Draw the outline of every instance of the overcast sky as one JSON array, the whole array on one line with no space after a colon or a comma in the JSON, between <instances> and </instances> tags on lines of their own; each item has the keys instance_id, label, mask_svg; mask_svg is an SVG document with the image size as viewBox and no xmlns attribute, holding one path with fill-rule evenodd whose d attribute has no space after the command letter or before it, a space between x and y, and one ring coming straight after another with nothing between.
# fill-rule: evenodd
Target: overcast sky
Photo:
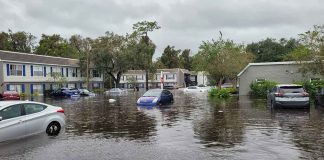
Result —
<instances>
[{"instance_id":1,"label":"overcast sky","mask_svg":"<svg viewBox=\"0 0 324 160\"><path fill-rule=\"evenodd\" d=\"M95 38L102 35L107 31L111 31L120 34L131 33L133 23L145 20L158 22L162 28L149 34L157 46L155 57L160 56L164 48L168 45L174 46L178 49L191 49L192 53L196 53L201 42L206 40L217 39L221 30L223 34L223 38L231 39L238 43L247 43L262 40L268 37L277 38L285 37L283 38L297 37L298 34L313 28L311 27L316 24L319 25L324 25L324 0L82 0L0 0L0 31L8 31L8 29L15 31L25 31L31 33L39 38L42 33L49 34L59 34L64 37L67 38L74 34Z\"/></svg>"}]
</instances>

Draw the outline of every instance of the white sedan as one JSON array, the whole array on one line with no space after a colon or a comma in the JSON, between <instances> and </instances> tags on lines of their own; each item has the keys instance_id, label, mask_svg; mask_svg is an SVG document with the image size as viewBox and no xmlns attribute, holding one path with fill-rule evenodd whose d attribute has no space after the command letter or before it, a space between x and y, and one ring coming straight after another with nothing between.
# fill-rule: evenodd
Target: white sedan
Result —
<instances>
[{"instance_id":1,"label":"white sedan","mask_svg":"<svg viewBox=\"0 0 324 160\"><path fill-rule=\"evenodd\" d=\"M186 93L196 93L203 92L207 92L207 90L199 87L197 86L190 86L184 89L185 94Z\"/></svg>"},{"instance_id":2,"label":"white sedan","mask_svg":"<svg viewBox=\"0 0 324 160\"><path fill-rule=\"evenodd\" d=\"M113 88L105 92L107 95L123 95L127 94L127 90L125 89L117 88Z\"/></svg>"},{"instance_id":3,"label":"white sedan","mask_svg":"<svg viewBox=\"0 0 324 160\"><path fill-rule=\"evenodd\" d=\"M60 107L58 107L42 103L37 102L25 101L0 101L0 142L12 139L16 139L21 138L40 133L45 132L50 136L54 136L58 135L61 130L65 125L65 119L64 110Z\"/></svg>"}]
</instances>

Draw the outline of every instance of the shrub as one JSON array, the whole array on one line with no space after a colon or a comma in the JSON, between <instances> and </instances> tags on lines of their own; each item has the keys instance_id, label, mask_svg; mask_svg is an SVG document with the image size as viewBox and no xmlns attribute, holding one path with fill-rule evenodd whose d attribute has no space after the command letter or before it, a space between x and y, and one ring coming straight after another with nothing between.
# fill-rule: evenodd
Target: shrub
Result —
<instances>
[{"instance_id":1,"label":"shrub","mask_svg":"<svg viewBox=\"0 0 324 160\"><path fill-rule=\"evenodd\" d=\"M224 98L228 98L230 95L231 94L229 89L222 89L212 88L210 92L209 91L209 96L213 97Z\"/></svg>"},{"instance_id":2,"label":"shrub","mask_svg":"<svg viewBox=\"0 0 324 160\"><path fill-rule=\"evenodd\" d=\"M309 93L310 97L314 98L317 92L320 88L324 87L324 81L322 80L315 80L317 81L312 80L314 81L309 82L311 81L304 81L296 82L296 84L299 84L303 86L303 87L306 91L307 92Z\"/></svg>"},{"instance_id":3,"label":"shrub","mask_svg":"<svg viewBox=\"0 0 324 160\"><path fill-rule=\"evenodd\" d=\"M266 98L268 91L270 91L277 83L273 81L265 80L263 81L255 81L250 84L251 94L251 95L262 98Z\"/></svg>"},{"instance_id":4,"label":"shrub","mask_svg":"<svg viewBox=\"0 0 324 160\"><path fill-rule=\"evenodd\" d=\"M24 93L20 93L20 97L24 98L24 97L28 96Z\"/></svg>"}]
</instances>

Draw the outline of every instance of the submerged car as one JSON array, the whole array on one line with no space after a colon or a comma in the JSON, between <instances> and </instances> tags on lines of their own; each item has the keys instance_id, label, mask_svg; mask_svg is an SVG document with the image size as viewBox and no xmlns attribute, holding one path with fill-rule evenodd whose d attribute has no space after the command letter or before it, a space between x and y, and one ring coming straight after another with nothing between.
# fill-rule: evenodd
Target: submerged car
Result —
<instances>
[{"instance_id":1,"label":"submerged car","mask_svg":"<svg viewBox=\"0 0 324 160\"><path fill-rule=\"evenodd\" d=\"M20 96L18 92L16 91L4 91L3 94L0 94L0 100L20 100Z\"/></svg>"},{"instance_id":2,"label":"submerged car","mask_svg":"<svg viewBox=\"0 0 324 160\"><path fill-rule=\"evenodd\" d=\"M316 94L315 103L317 105L324 106L324 88L321 88L321 90L320 88Z\"/></svg>"},{"instance_id":3,"label":"submerged car","mask_svg":"<svg viewBox=\"0 0 324 160\"><path fill-rule=\"evenodd\" d=\"M95 93L88 91L90 90L84 89L78 89L79 92L81 96L95 96Z\"/></svg>"},{"instance_id":4,"label":"submerged car","mask_svg":"<svg viewBox=\"0 0 324 160\"><path fill-rule=\"evenodd\" d=\"M190 86L184 89L185 94L186 93L193 93L206 92L207 90L208 89L201 88L197 86Z\"/></svg>"},{"instance_id":5,"label":"submerged car","mask_svg":"<svg viewBox=\"0 0 324 160\"><path fill-rule=\"evenodd\" d=\"M310 100L309 95L304 89L301 85L289 84L279 84L281 85L277 85L269 92L268 97L268 102L270 102L271 108L284 107L298 107L309 108L310 106Z\"/></svg>"},{"instance_id":6,"label":"submerged car","mask_svg":"<svg viewBox=\"0 0 324 160\"><path fill-rule=\"evenodd\" d=\"M149 106L160 105L173 103L174 99L173 100L173 95L169 90L161 89L151 89L144 93L142 97L140 97L137 101L137 105L142 106Z\"/></svg>"},{"instance_id":7,"label":"submerged car","mask_svg":"<svg viewBox=\"0 0 324 160\"><path fill-rule=\"evenodd\" d=\"M61 130L65 125L65 119L64 110L60 107L58 107L42 103L26 101L0 101L0 142L8 140L21 138L32 135L44 132L50 136L55 136L59 134Z\"/></svg>"},{"instance_id":8,"label":"submerged car","mask_svg":"<svg viewBox=\"0 0 324 160\"><path fill-rule=\"evenodd\" d=\"M80 97L80 94L78 90L74 89L65 88L61 88L61 89L56 90L51 93L50 96L54 97L58 97L62 98L67 97L67 98Z\"/></svg>"},{"instance_id":9,"label":"submerged car","mask_svg":"<svg viewBox=\"0 0 324 160\"><path fill-rule=\"evenodd\" d=\"M105 93L109 95L122 95L127 94L127 90L126 89L118 88L112 88L107 91Z\"/></svg>"}]
</instances>

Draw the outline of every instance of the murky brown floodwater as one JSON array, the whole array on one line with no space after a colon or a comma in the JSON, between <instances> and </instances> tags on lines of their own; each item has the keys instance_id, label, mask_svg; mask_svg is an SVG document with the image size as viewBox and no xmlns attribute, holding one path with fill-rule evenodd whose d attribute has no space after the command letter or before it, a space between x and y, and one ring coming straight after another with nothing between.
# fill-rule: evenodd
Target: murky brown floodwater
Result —
<instances>
[{"instance_id":1,"label":"murky brown floodwater","mask_svg":"<svg viewBox=\"0 0 324 160\"><path fill-rule=\"evenodd\" d=\"M35 160L64 159L69 160L74 159L78 160L87 159L164 159L168 160L189 159L290 159L319 159L324 157L324 108L316 108L312 106L310 110L291 109L272 111L268 109L264 100L251 100L246 97L234 98L224 101L209 98L205 95L197 94L186 95L179 91L173 91L175 98L175 103L171 105L152 108L139 108L134 104L141 93L131 93L126 96L117 97L117 102L112 104L108 103L109 97L100 96L75 100L68 99L64 100L57 100L45 99L44 102L61 106L65 109L67 125L65 131L57 137L48 137L44 134L13 141L0 143L0 159L18 159Z\"/></svg>"}]
</instances>

